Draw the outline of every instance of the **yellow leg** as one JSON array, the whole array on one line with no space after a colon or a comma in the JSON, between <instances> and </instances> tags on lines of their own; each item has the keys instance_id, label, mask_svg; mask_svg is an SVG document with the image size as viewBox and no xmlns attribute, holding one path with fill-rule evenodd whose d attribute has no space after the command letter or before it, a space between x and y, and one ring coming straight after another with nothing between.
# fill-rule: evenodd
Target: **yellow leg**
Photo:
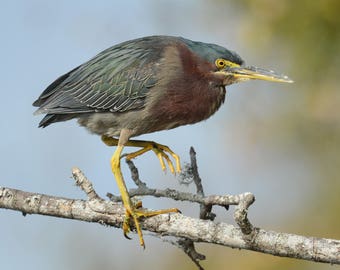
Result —
<instances>
[{"instance_id":1,"label":"yellow leg","mask_svg":"<svg viewBox=\"0 0 340 270\"><path fill-rule=\"evenodd\" d=\"M148 211L141 209L141 202L134 205L131 200L121 172L120 164L121 154L124 146L118 145L116 150L113 155L111 159L111 165L112 171L115 177L122 199L126 212L123 224L123 231L125 237L130 238L126 235L130 232L130 222L131 218L132 218L136 228L139 238L141 247L142 245L145 249L145 245L142 232L139 221L138 219L142 217L147 217L154 216L160 214L172 212L179 212L178 208L173 208L155 211ZM106 137L103 141L107 144Z\"/></svg>"},{"instance_id":2,"label":"yellow leg","mask_svg":"<svg viewBox=\"0 0 340 270\"><path fill-rule=\"evenodd\" d=\"M175 159L176 165L176 171L178 174L181 170L180 160L179 156L172 151L168 146L163 145L150 141L133 140L129 140L125 145L126 146L138 147L142 147L142 149L132 153L126 155L126 159L129 160L141 155L151 150L154 151L160 162L162 170L166 170L166 167L163 159L165 159L170 169L171 173L175 173L174 166L168 155L169 154ZM105 144L109 146L114 146L118 145L118 139L112 138L113 137L102 136L102 139Z\"/></svg>"}]
</instances>

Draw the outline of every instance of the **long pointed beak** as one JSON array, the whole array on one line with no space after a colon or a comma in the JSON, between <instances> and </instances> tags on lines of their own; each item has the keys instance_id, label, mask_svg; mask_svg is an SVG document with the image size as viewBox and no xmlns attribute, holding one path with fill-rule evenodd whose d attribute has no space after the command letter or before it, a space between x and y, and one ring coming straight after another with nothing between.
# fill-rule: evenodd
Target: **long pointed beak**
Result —
<instances>
[{"instance_id":1,"label":"long pointed beak","mask_svg":"<svg viewBox=\"0 0 340 270\"><path fill-rule=\"evenodd\" d=\"M280 82L293 83L293 79L292 81L288 76L279 74L271 70L268 70L256 67L251 66L249 67L234 67L230 68L230 67L223 70L225 73L229 74L237 80L235 81L240 81L252 79L261 80L263 80L275 82Z\"/></svg>"}]
</instances>

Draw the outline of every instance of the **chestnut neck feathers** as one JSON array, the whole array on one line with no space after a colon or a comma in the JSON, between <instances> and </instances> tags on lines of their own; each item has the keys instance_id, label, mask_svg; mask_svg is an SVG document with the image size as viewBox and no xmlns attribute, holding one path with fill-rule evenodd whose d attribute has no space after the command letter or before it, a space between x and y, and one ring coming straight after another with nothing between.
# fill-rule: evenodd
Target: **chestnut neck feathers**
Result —
<instances>
[{"instance_id":1,"label":"chestnut neck feathers","mask_svg":"<svg viewBox=\"0 0 340 270\"><path fill-rule=\"evenodd\" d=\"M226 92L223 83L223 78L213 73L217 70L213 62L194 53L190 47L184 42L178 42L173 45L165 47L160 67L160 72L158 77L159 83L151 93L150 112L154 115L158 115L161 120L167 122L166 128L173 128L181 125L192 124L208 118L215 113L224 101Z\"/></svg>"}]
</instances>

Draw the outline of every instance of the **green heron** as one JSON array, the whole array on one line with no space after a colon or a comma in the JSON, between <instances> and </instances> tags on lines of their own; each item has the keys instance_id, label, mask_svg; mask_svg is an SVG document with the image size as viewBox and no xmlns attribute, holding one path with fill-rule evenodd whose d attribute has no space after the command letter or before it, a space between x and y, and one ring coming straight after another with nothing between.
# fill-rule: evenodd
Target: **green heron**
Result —
<instances>
[{"instance_id":1,"label":"green heron","mask_svg":"<svg viewBox=\"0 0 340 270\"><path fill-rule=\"evenodd\" d=\"M150 150L154 151L160 162L162 169L165 170L167 162L171 173L180 172L180 157L166 146L150 141L130 140L131 137L162 130L170 129L183 125L192 124L206 119L216 112L225 99L226 91L225 86L241 81L256 79L277 82L293 82L286 76L280 75L268 70L252 67L245 67L242 59L236 53L217 45L194 41L180 37L162 36L150 36L121 43L105 50L90 60L58 78L50 85L46 89L32 105L39 107L36 113L46 114L38 126L45 127L53 123L77 118L80 125L86 127L90 132L100 135L104 143L109 146L117 146L111 160L111 167L121 194L126 213L123 225L123 230L126 237L130 229L130 219L132 218L139 236L140 243L144 248L144 241L138 218L152 216L164 213L179 212L176 208L167 209L156 211L147 211L141 207L141 203L133 204L130 198L121 172L120 163L124 146L141 147L138 151L125 155L126 159L132 159ZM175 159L175 166L170 158Z\"/></svg>"}]
</instances>

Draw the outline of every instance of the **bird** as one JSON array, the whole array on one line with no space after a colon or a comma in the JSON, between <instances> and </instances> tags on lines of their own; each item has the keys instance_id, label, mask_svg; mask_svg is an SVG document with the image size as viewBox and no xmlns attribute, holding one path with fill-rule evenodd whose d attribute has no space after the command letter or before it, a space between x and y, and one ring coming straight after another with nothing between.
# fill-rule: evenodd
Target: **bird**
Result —
<instances>
[{"instance_id":1,"label":"bird","mask_svg":"<svg viewBox=\"0 0 340 270\"><path fill-rule=\"evenodd\" d=\"M38 107L35 114L45 114L38 127L46 127L54 123L77 118L79 124L94 134L98 134L107 146L116 146L110 164L120 192L125 211L123 226L124 236L130 239L128 234L131 230L130 225L132 221L139 237L140 246L146 248L139 219L166 213L179 212L178 208L173 208L154 211L144 209L139 202L134 204L129 195L121 170L120 162L123 157L129 160L153 150L159 160L162 169L166 170L166 163L173 174L181 171L180 157L167 146L151 141L136 140L131 138L141 135L158 131L171 129L184 125L192 124L205 120L215 113L225 101L226 93L226 86L239 82L253 79L277 82L293 82L288 77L270 70L246 65L238 53L215 44L195 41L181 37L159 35L133 39L113 46L101 52L91 59L59 77L47 87L32 105ZM140 147L137 151L127 154L122 154L125 146Z\"/></svg>"}]
</instances>

